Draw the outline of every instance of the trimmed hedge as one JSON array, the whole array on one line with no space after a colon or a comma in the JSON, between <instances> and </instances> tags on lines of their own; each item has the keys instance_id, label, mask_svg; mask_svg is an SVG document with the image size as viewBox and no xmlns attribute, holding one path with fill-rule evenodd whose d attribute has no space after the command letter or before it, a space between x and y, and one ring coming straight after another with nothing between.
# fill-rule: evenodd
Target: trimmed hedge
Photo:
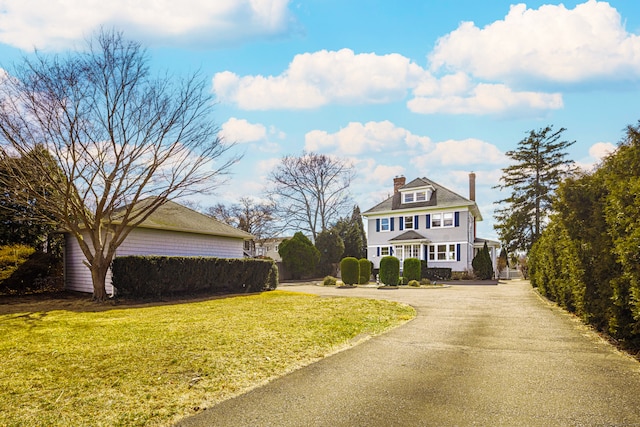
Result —
<instances>
[{"instance_id":1,"label":"trimmed hedge","mask_svg":"<svg viewBox=\"0 0 640 427\"><path fill-rule=\"evenodd\" d=\"M432 281L436 281L451 280L452 276L452 268L422 268L422 278L428 279Z\"/></svg>"},{"instance_id":2,"label":"trimmed hedge","mask_svg":"<svg viewBox=\"0 0 640 427\"><path fill-rule=\"evenodd\" d=\"M421 275L421 261L417 258L406 258L403 263L403 276L407 282L414 280L418 281L422 278Z\"/></svg>"},{"instance_id":3,"label":"trimmed hedge","mask_svg":"<svg viewBox=\"0 0 640 427\"><path fill-rule=\"evenodd\" d=\"M390 286L397 286L400 280L399 271L399 259L393 256L386 256L381 259L380 264L380 279L383 284Z\"/></svg>"},{"instance_id":4,"label":"trimmed hedge","mask_svg":"<svg viewBox=\"0 0 640 427\"><path fill-rule=\"evenodd\" d=\"M359 263L359 284L365 284L369 283L371 276L371 272L372 268L371 261L365 258L363 258L358 261Z\"/></svg>"},{"instance_id":5,"label":"trimmed hedge","mask_svg":"<svg viewBox=\"0 0 640 427\"><path fill-rule=\"evenodd\" d=\"M112 283L117 291L117 295L135 297L159 297L181 293L199 293L203 292L220 293L242 293L257 292L276 288L278 284L277 269L273 261L254 259L232 259L208 257L129 256L115 258L112 265Z\"/></svg>"},{"instance_id":6,"label":"trimmed hedge","mask_svg":"<svg viewBox=\"0 0 640 427\"><path fill-rule=\"evenodd\" d=\"M360 272L358 259L354 257L346 257L342 259L340 264L341 274L341 278L345 285L354 285L359 283Z\"/></svg>"}]
</instances>

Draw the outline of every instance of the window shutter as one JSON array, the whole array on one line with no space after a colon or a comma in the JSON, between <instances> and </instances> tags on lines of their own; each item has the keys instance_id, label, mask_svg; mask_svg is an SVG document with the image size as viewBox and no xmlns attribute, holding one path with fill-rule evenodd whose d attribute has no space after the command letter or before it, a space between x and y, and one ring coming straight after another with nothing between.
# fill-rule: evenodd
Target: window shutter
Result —
<instances>
[{"instance_id":1,"label":"window shutter","mask_svg":"<svg viewBox=\"0 0 640 427\"><path fill-rule=\"evenodd\" d=\"M380 251L381 251L380 247L377 247L377 254L378 258L380 255Z\"/></svg>"},{"instance_id":2,"label":"window shutter","mask_svg":"<svg viewBox=\"0 0 640 427\"><path fill-rule=\"evenodd\" d=\"M419 227L418 225L419 217L420 216L416 215L414 217L414 228L416 231Z\"/></svg>"},{"instance_id":3,"label":"window shutter","mask_svg":"<svg viewBox=\"0 0 640 427\"><path fill-rule=\"evenodd\" d=\"M461 244L457 244L456 247L456 260L459 261L461 260Z\"/></svg>"},{"instance_id":4,"label":"window shutter","mask_svg":"<svg viewBox=\"0 0 640 427\"><path fill-rule=\"evenodd\" d=\"M376 232L379 232L380 230L380 219L378 219L380 218L376 219Z\"/></svg>"},{"instance_id":5,"label":"window shutter","mask_svg":"<svg viewBox=\"0 0 640 427\"><path fill-rule=\"evenodd\" d=\"M391 217L390 220L390 231L394 231L394 217Z\"/></svg>"},{"instance_id":6,"label":"window shutter","mask_svg":"<svg viewBox=\"0 0 640 427\"><path fill-rule=\"evenodd\" d=\"M399 229L401 232L404 228L404 217L399 217Z\"/></svg>"},{"instance_id":7,"label":"window shutter","mask_svg":"<svg viewBox=\"0 0 640 427\"><path fill-rule=\"evenodd\" d=\"M426 228L429 229L431 228L431 216L432 215L428 214L426 216Z\"/></svg>"},{"instance_id":8,"label":"window shutter","mask_svg":"<svg viewBox=\"0 0 640 427\"><path fill-rule=\"evenodd\" d=\"M460 223L460 212L458 211L457 210L454 214L454 218L455 224L454 222L455 227L459 227Z\"/></svg>"},{"instance_id":9,"label":"window shutter","mask_svg":"<svg viewBox=\"0 0 640 427\"><path fill-rule=\"evenodd\" d=\"M389 252L392 257L394 255L394 251L393 246L390 246L389 248Z\"/></svg>"}]
</instances>

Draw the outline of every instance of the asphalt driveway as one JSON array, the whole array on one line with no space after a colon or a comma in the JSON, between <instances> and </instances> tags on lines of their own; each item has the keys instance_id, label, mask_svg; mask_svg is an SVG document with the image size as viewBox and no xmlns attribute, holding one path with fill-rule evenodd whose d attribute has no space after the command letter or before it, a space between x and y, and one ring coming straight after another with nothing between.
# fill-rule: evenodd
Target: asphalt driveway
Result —
<instances>
[{"instance_id":1,"label":"asphalt driveway","mask_svg":"<svg viewBox=\"0 0 640 427\"><path fill-rule=\"evenodd\" d=\"M236 398L224 402L181 422L180 426L465 426L640 426L640 363L620 353L579 322L537 296L526 281L511 281L492 286L462 285L439 289L403 289L399 290L341 289L312 286L291 286L284 289L324 295L357 296L388 299L410 303L418 312L416 319L383 335L331 356Z\"/></svg>"}]
</instances>

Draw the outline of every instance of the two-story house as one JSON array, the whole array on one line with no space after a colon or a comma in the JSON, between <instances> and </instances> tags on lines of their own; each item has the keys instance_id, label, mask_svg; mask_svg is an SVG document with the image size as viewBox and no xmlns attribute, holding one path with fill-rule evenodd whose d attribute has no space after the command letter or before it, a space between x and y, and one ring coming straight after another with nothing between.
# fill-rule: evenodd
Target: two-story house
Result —
<instances>
[{"instance_id":1,"label":"two-story house","mask_svg":"<svg viewBox=\"0 0 640 427\"><path fill-rule=\"evenodd\" d=\"M495 270L499 242L476 238L476 223L483 220L475 200L475 173L470 173L469 178L469 198L464 197L426 178L417 178L407 184L405 177L395 177L394 182L394 191L392 196L362 214L367 223L368 259L378 268L382 257L392 255L400 259L401 264L405 258L417 258L427 261L428 266L450 268L454 271L467 271L472 268L471 263L478 250L487 242Z\"/></svg>"}]
</instances>

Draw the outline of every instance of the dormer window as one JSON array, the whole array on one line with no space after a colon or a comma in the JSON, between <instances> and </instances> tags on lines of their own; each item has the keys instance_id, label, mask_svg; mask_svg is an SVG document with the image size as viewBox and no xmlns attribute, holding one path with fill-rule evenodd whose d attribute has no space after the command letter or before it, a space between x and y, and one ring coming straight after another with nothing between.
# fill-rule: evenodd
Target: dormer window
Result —
<instances>
[{"instance_id":1,"label":"dormer window","mask_svg":"<svg viewBox=\"0 0 640 427\"><path fill-rule=\"evenodd\" d=\"M430 188L424 189L425 188L413 191L402 191L402 203L406 204L411 203L424 202L430 200L432 194L434 190Z\"/></svg>"}]
</instances>

